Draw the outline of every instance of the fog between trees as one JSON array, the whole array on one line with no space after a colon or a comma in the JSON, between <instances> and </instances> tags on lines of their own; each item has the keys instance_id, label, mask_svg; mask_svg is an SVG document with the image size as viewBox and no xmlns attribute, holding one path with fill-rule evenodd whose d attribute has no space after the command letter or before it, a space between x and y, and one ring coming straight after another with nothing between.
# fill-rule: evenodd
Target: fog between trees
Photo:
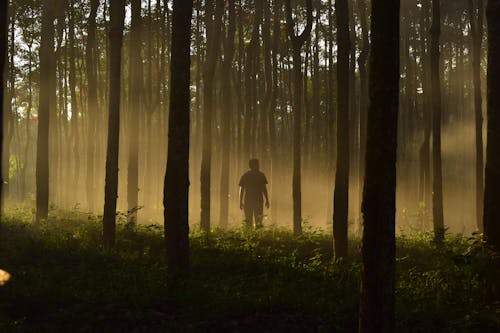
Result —
<instances>
[{"instance_id":1,"label":"fog between trees","mask_svg":"<svg viewBox=\"0 0 500 333\"><path fill-rule=\"evenodd\" d=\"M294 128L300 127L302 218L306 224L330 231L333 211L333 192L338 148L348 144L337 145L338 117L338 46L337 19L333 1L312 1L311 35L303 41L300 60L301 119L294 126L294 68L292 47L286 27L285 1L235 1L233 10L225 1L213 1L213 8L198 0L194 2L191 53L191 130L189 210L191 227L200 226L201 158L210 159L210 227L226 226L224 200L228 202L227 224L232 227L240 226L243 219L237 196L239 177L248 169L247 160L256 156L269 181L271 208L265 212L264 224L293 228L293 208L292 191ZM22 203L35 208L36 144L44 134L37 129L45 119L39 112L45 108L49 113L48 151L48 170L49 174L48 199L51 206L103 214L105 165L108 124L110 45L107 38L110 27L109 2L72 0L45 1L50 4L44 11L41 0L12 0L10 10L4 137L4 199L6 208ZM117 209L121 212L136 211L138 223L160 222L163 214L163 181L167 156L170 72L172 1L149 0L127 3L122 47L118 195ZM441 1L440 70L442 101L442 155L444 224L451 232L468 233L476 230L476 146L473 63L474 34L486 21L471 26L471 18L478 20L477 1L473 1L472 11L467 0ZM432 138L427 130L431 121L430 45L431 6L428 0L403 0L401 4L401 67L397 175L397 230L408 231L432 229ZM367 105L367 47L370 21L368 0L349 0L348 5L350 44L347 75L349 82L348 123L343 125L349 137L349 233L359 233L364 147ZM306 2L297 7L292 0L293 18L297 35L307 27ZM486 54L481 46L479 81L485 96ZM203 116L208 104L212 105L211 121ZM52 53L44 58L41 43Z\"/></svg>"}]
</instances>

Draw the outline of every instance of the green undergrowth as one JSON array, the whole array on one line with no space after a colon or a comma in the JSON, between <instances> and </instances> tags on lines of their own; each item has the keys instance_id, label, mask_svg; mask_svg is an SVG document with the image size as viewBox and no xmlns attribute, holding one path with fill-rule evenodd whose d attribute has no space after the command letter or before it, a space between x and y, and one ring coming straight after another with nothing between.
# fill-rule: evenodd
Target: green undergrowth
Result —
<instances>
[{"instance_id":1,"label":"green undergrowth","mask_svg":"<svg viewBox=\"0 0 500 333\"><path fill-rule=\"evenodd\" d=\"M0 225L0 268L12 273L12 279L0 289L0 332L116 332L213 331L267 332L290 331L328 331L351 332L356 331L360 272L359 240L351 240L349 260L333 261L331 235L312 230L299 237L294 237L290 231L279 229L266 229L257 232L215 230L209 235L196 232L191 233L191 272L185 282L174 285L167 284L162 229L160 225L140 226L133 230L120 223L117 228L117 244L113 251L105 251L101 245L101 226L98 218L75 212L59 212L38 225L31 223L31 214L20 210L3 219ZM429 234L399 237L397 243L397 331L410 332L491 332L500 331L500 259L477 238L448 237L443 247L433 245Z\"/></svg>"}]
</instances>

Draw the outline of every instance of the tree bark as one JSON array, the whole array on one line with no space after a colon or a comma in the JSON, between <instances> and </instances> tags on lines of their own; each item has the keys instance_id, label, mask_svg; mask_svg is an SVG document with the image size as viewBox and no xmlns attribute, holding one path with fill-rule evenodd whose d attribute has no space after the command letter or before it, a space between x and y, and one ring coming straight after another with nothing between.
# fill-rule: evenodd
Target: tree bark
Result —
<instances>
[{"instance_id":1,"label":"tree bark","mask_svg":"<svg viewBox=\"0 0 500 333\"><path fill-rule=\"evenodd\" d=\"M220 196L220 224L222 228L228 227L229 204L229 186L231 139L231 130L233 107L232 98L233 98L231 81L232 65L234 54L234 41L236 28L235 21L235 0L229 0L228 5L228 24L227 35L224 41L224 50L223 73L222 84L223 106L221 121L222 143L222 164L221 173Z\"/></svg>"},{"instance_id":2,"label":"tree bark","mask_svg":"<svg viewBox=\"0 0 500 333\"><path fill-rule=\"evenodd\" d=\"M0 3L0 71L0 160L3 155L3 143L4 107L4 89L6 80L5 73L5 66L7 62L8 34L8 0L1 0ZM0 161L0 202L2 202L2 192L4 180L3 177L2 163Z\"/></svg>"},{"instance_id":3,"label":"tree bark","mask_svg":"<svg viewBox=\"0 0 500 333\"><path fill-rule=\"evenodd\" d=\"M207 1L205 4L205 14L207 34L207 55L203 73L204 87L203 95L204 99L202 130L203 135L202 154L201 172L200 176L201 184L201 230L205 232L210 232L211 226L211 171L212 145L213 101L213 82L220 46L220 29L222 18L222 13L224 4L222 0L216 0L215 9L214 13L213 2Z\"/></svg>"},{"instance_id":4,"label":"tree bark","mask_svg":"<svg viewBox=\"0 0 500 333\"><path fill-rule=\"evenodd\" d=\"M333 229L334 241L334 252L336 258L343 258L347 257L348 238L348 211L349 169L349 81L350 77L349 74L350 66L349 62L350 46L349 23L349 13L347 0L337 0L335 3L338 44L337 76L337 155L334 195Z\"/></svg>"},{"instance_id":5,"label":"tree bark","mask_svg":"<svg viewBox=\"0 0 500 333\"><path fill-rule=\"evenodd\" d=\"M369 88L369 102L367 130L367 150L362 210L364 221L362 248L362 262L360 308L359 317L359 332L395 332L395 302L394 298L395 280L395 208L397 135L400 61L399 48L400 0L372 0Z\"/></svg>"},{"instance_id":6,"label":"tree bark","mask_svg":"<svg viewBox=\"0 0 500 333\"><path fill-rule=\"evenodd\" d=\"M364 183L365 169L366 139L367 113L368 105L368 72L367 63L370 49L367 13L367 7L366 0L358 0L358 10L360 18L362 41L362 47L358 59L360 82L360 95L359 118L359 157L358 182L360 185ZM359 203L362 203L362 189L360 186L359 193ZM361 226L362 222L361 220L359 226Z\"/></svg>"},{"instance_id":7,"label":"tree bark","mask_svg":"<svg viewBox=\"0 0 500 333\"><path fill-rule=\"evenodd\" d=\"M103 225L103 234L104 246L107 248L113 247L115 242L116 211L118 183L118 167L119 145L120 116L121 74L121 54L123 35L125 8L125 0L113 0L110 5L110 17L109 40L110 44L109 61L109 104L108 137L106 159L105 194Z\"/></svg>"},{"instance_id":8,"label":"tree bark","mask_svg":"<svg viewBox=\"0 0 500 333\"><path fill-rule=\"evenodd\" d=\"M295 35L295 26L292 15L292 10L290 0L285 0L286 16L286 26L288 35L292 45L293 61L293 80L294 86L293 96L294 100L293 107L293 179L292 183L293 211L293 231L296 236L302 234L302 216L301 193L301 142L302 98L302 90L301 49L306 40L309 38L312 27L312 0L306 0L307 14L307 20L306 25L303 31L300 35Z\"/></svg>"},{"instance_id":9,"label":"tree bark","mask_svg":"<svg viewBox=\"0 0 500 333\"><path fill-rule=\"evenodd\" d=\"M500 65L500 1L489 0L487 6L488 42L487 97L487 141L485 177L484 212L484 233L486 241L498 251L500 251L500 205L499 201L500 197L500 130Z\"/></svg>"},{"instance_id":10,"label":"tree bark","mask_svg":"<svg viewBox=\"0 0 500 333\"><path fill-rule=\"evenodd\" d=\"M433 214L434 236L436 243L440 244L444 239L444 225L443 208L442 185L442 167L441 144L441 120L442 116L441 103L440 59L440 52L439 48L440 38L440 22L441 18L440 11L440 0L432 0L432 14L431 37L431 47L430 51L431 63L431 80L432 108L433 112L432 127L433 181Z\"/></svg>"},{"instance_id":11,"label":"tree bark","mask_svg":"<svg viewBox=\"0 0 500 333\"><path fill-rule=\"evenodd\" d=\"M71 112L71 146L74 162L74 168L69 174L74 181L74 185L77 189L79 187L80 159L79 148L80 144L79 135L79 128L78 119L80 110L78 104L76 90L76 54L75 35L74 0L69 0L69 22L68 26L69 52L69 78L70 90ZM77 200L77 199L74 193L72 200Z\"/></svg>"},{"instance_id":12,"label":"tree bark","mask_svg":"<svg viewBox=\"0 0 500 333\"><path fill-rule=\"evenodd\" d=\"M129 71L130 75L129 108L129 139L128 154L127 190L128 212L128 222L130 226L134 226L137 222L138 197L139 187L138 183L139 169L138 162L139 146L139 116L141 112L141 95L143 88L142 79L143 81L143 75L141 53L142 46L141 39L141 27L142 23L141 16L141 0L131 0L132 11L132 15L130 36L129 63L130 67ZM153 148L148 146L148 150Z\"/></svg>"},{"instance_id":13,"label":"tree bark","mask_svg":"<svg viewBox=\"0 0 500 333\"><path fill-rule=\"evenodd\" d=\"M86 189L88 210L94 211L96 206L95 198L97 195L95 187L95 176L96 146L94 138L96 138L97 132L96 128L98 112L98 107L97 76L98 66L97 62L98 56L98 49L96 41L97 26L96 21L97 12L99 5L99 0L91 0L90 4L91 8L87 27L88 33L86 51L86 62L88 85L88 98L87 102L88 108L88 135L89 139L87 143L87 180Z\"/></svg>"},{"instance_id":14,"label":"tree bark","mask_svg":"<svg viewBox=\"0 0 500 333\"><path fill-rule=\"evenodd\" d=\"M53 5L51 1L45 0L42 3L42 25L40 49L40 82L38 121L37 153L36 162L36 220L37 222L48 217L49 192L49 123L51 104L51 98L52 90L56 88L52 86L53 82L51 78L53 67L52 59L54 56L54 18Z\"/></svg>"},{"instance_id":15,"label":"tree bark","mask_svg":"<svg viewBox=\"0 0 500 333\"><path fill-rule=\"evenodd\" d=\"M483 0L478 0L476 9L473 0L469 0L468 2L472 41L472 60L474 101L475 127L476 159L476 168L475 172L476 188L476 222L478 230L483 231L482 215L483 211L484 182L483 171L484 171L483 152L483 133L482 129L483 125L482 106L481 81L481 51L483 32Z\"/></svg>"},{"instance_id":16,"label":"tree bark","mask_svg":"<svg viewBox=\"0 0 500 333\"><path fill-rule=\"evenodd\" d=\"M190 128L190 55L191 21L193 6L193 0L174 0L172 19L171 78L170 95L169 130L167 166L165 177L163 202L164 208L164 221L167 265L169 277L173 279L179 279L189 271L189 242L188 205L189 183L189 150Z\"/></svg>"}]
</instances>

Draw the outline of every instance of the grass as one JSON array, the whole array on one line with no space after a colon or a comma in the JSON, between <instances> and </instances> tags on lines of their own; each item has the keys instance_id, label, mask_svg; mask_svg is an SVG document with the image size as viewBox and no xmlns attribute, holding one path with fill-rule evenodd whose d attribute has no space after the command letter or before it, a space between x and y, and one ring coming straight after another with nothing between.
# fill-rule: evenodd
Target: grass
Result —
<instances>
[{"instance_id":1,"label":"grass","mask_svg":"<svg viewBox=\"0 0 500 333\"><path fill-rule=\"evenodd\" d=\"M30 223L30 214L20 210L4 220L0 226L0 268L12 273L12 280L0 289L0 332L115 332L213 331L274 332L332 331L351 332L356 331L360 270L359 241L352 239L349 261L332 261L332 240L330 235L311 230L297 239L287 230L273 229L250 233L242 231L215 231L209 236L194 232L191 236L191 275L182 285L169 285L166 281L162 228L158 226L142 226L133 231L120 224L117 229L117 247L112 251L105 251L101 246L101 228L98 219L80 213L58 212L48 221L37 225ZM500 259L477 238L448 237L444 247L437 248L431 244L431 235L421 234L414 237L398 237L397 272L397 330L403 332L493 332L500 331Z\"/></svg>"}]
</instances>

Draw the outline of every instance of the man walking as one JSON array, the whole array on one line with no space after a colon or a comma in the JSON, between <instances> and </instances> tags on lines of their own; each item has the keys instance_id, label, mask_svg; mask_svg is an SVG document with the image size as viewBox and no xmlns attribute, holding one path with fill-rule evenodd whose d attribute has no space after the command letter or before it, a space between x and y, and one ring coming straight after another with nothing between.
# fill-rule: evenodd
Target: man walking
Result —
<instances>
[{"instance_id":1,"label":"man walking","mask_svg":"<svg viewBox=\"0 0 500 333\"><path fill-rule=\"evenodd\" d=\"M269 203L267 187L268 182L264 174L259 169L259 159L250 159L249 164L250 170L245 173L241 178L239 183L240 189L239 197L240 199L240 209L244 210L246 227L252 227L255 222L255 228L258 229L262 227L263 213L263 200L265 197L265 202L266 208L269 208Z\"/></svg>"}]
</instances>

